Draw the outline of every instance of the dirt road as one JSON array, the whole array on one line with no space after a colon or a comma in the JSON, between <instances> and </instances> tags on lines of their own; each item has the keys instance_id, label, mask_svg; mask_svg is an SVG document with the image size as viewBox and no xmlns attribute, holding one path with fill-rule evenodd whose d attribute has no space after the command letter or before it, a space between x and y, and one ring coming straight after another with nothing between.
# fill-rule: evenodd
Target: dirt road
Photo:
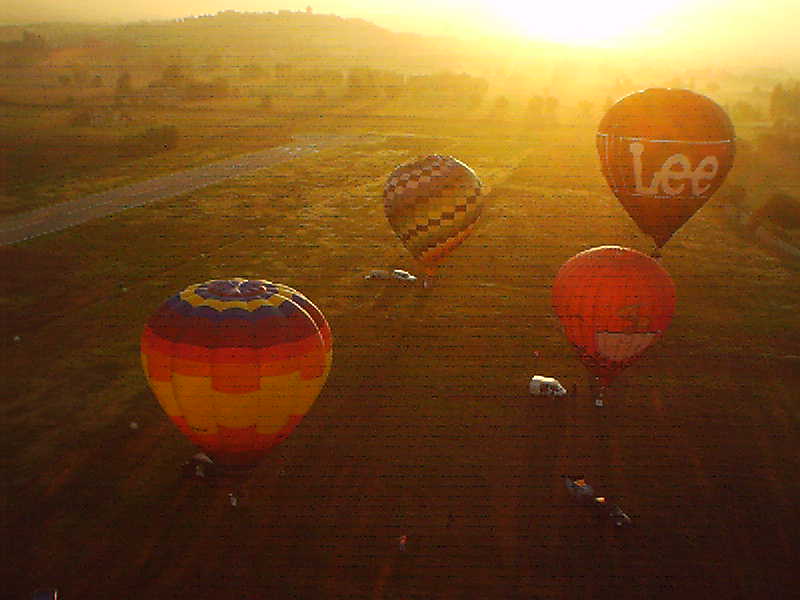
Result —
<instances>
[{"instance_id":1,"label":"dirt road","mask_svg":"<svg viewBox=\"0 0 800 600\"><path fill-rule=\"evenodd\" d=\"M342 144L355 138L344 136L323 136L306 135L294 137L295 144L270 148L257 152L236 156L217 162L89 195L73 201L60 203L16 215L0 221L0 246L9 245L71 227L85 222L156 201L180 195L287 161L316 153L321 149Z\"/></svg>"}]
</instances>

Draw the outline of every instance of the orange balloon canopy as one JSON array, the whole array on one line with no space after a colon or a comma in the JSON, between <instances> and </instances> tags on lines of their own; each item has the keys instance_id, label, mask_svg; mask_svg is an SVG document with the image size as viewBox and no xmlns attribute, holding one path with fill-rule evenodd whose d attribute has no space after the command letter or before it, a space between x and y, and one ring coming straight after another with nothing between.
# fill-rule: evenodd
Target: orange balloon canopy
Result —
<instances>
[{"instance_id":1,"label":"orange balloon canopy","mask_svg":"<svg viewBox=\"0 0 800 600\"><path fill-rule=\"evenodd\" d=\"M236 278L193 285L165 301L146 323L141 340L141 359L148 383L165 412L183 434L221 465L246 467L255 465L270 449L288 436L311 407L326 380L331 362L331 334L327 321L318 308L297 291L283 285L266 281Z\"/></svg>"},{"instance_id":2,"label":"orange balloon canopy","mask_svg":"<svg viewBox=\"0 0 800 600\"><path fill-rule=\"evenodd\" d=\"M610 108L599 124L596 140L602 171L612 191L642 232L652 237L657 247L662 247L671 237L720 187L732 166L735 153L735 131L725 111L709 98L689 90L654 88L633 93L623 98Z\"/></svg>"},{"instance_id":3,"label":"orange balloon canopy","mask_svg":"<svg viewBox=\"0 0 800 600\"><path fill-rule=\"evenodd\" d=\"M659 339L668 326L674 313L676 300L675 286L668 272L653 259L638 251L617 246L602 246L579 253L561 266L557 274L552 292L552 304L569 341L574 345L586 367L605 387L621 371L633 362L649 347Z\"/></svg>"}]
</instances>

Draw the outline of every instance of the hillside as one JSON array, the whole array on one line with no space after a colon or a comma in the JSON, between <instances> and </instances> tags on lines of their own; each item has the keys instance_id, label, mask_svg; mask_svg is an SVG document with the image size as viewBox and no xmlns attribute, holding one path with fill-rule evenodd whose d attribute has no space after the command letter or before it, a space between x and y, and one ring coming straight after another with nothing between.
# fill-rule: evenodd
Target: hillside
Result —
<instances>
[{"instance_id":1,"label":"hillside","mask_svg":"<svg viewBox=\"0 0 800 600\"><path fill-rule=\"evenodd\" d=\"M0 27L0 41L18 40L24 30L43 37L54 48L85 46L88 40L95 45L118 46L136 49L141 52L155 48L167 48L190 57L204 57L215 53L225 56L227 61L287 61L333 68L360 66L423 72L463 65L487 67L493 58L489 55L478 61L480 54L464 42L453 38L440 38L392 32L363 20L335 16L298 13L242 13L228 11L214 15L194 17L172 21L156 21L110 25L88 24L54 24L48 23Z\"/></svg>"}]
</instances>

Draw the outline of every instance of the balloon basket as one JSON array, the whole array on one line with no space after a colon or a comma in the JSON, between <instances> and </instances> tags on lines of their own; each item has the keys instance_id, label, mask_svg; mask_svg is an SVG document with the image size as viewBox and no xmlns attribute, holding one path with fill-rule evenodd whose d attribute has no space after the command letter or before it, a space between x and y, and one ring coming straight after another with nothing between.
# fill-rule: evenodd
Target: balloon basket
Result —
<instances>
[{"instance_id":1,"label":"balloon basket","mask_svg":"<svg viewBox=\"0 0 800 600\"><path fill-rule=\"evenodd\" d=\"M182 471L185 477L204 482L211 487L224 488L229 491L229 497L234 496L238 498L242 495L240 491L242 487L250 478L254 469L254 465L234 465L218 463L202 453L198 453L182 465ZM231 505L236 505L232 498Z\"/></svg>"}]
</instances>

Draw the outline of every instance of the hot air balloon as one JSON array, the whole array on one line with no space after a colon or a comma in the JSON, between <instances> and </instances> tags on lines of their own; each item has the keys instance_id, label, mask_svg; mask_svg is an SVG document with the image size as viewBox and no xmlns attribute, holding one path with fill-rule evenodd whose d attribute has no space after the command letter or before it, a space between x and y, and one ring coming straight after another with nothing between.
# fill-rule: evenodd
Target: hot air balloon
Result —
<instances>
[{"instance_id":1,"label":"hot air balloon","mask_svg":"<svg viewBox=\"0 0 800 600\"><path fill-rule=\"evenodd\" d=\"M552 304L567 337L579 353L581 360L600 385L595 400L601 407L603 394L614 378L660 338L669 325L674 312L676 299L675 286L668 272L654 259L636 250L615 246L601 246L577 254L562 265L558 271L552 291Z\"/></svg>"},{"instance_id":2,"label":"hot air balloon","mask_svg":"<svg viewBox=\"0 0 800 600\"><path fill-rule=\"evenodd\" d=\"M397 236L422 267L426 275L425 281L428 285L439 263L472 232L482 211L481 182L472 169L459 160L449 156L430 155L418 160L401 165L391 173L384 187L384 207L387 218Z\"/></svg>"},{"instance_id":3,"label":"hot air balloon","mask_svg":"<svg viewBox=\"0 0 800 600\"><path fill-rule=\"evenodd\" d=\"M733 126L724 110L709 98L686 89L654 88L637 92L624 97L610 108L599 124L596 140L602 171L612 191L642 232L653 238L657 252L671 237L719 188L733 164L735 149L735 134Z\"/></svg>"},{"instance_id":4,"label":"hot air balloon","mask_svg":"<svg viewBox=\"0 0 800 600\"><path fill-rule=\"evenodd\" d=\"M230 472L250 470L272 448L288 437L310 408L326 381L332 358L332 343L329 325L319 309L299 292L287 286L262 280L236 278L195 284L166 300L148 320L141 337L141 360L149 385L163 409L180 431L222 468Z\"/></svg>"}]
</instances>

